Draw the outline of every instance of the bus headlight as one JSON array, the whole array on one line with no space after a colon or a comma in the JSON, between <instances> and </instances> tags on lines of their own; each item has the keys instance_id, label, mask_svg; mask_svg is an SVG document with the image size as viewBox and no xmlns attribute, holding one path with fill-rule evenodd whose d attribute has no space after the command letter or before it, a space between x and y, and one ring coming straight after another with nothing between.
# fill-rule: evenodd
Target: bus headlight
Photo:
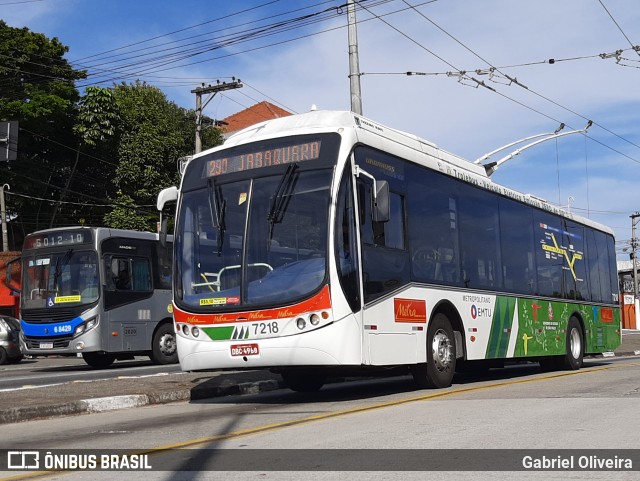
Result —
<instances>
[{"instance_id":1,"label":"bus headlight","mask_svg":"<svg viewBox=\"0 0 640 481\"><path fill-rule=\"evenodd\" d=\"M86 330L89 330L94 328L98 323L98 318L97 316L95 317L90 319L85 323L86 325Z\"/></svg>"},{"instance_id":2,"label":"bus headlight","mask_svg":"<svg viewBox=\"0 0 640 481\"><path fill-rule=\"evenodd\" d=\"M191 330L191 334L192 334L194 338L198 338L200 333L200 331L198 327L197 326L193 326Z\"/></svg>"},{"instance_id":3,"label":"bus headlight","mask_svg":"<svg viewBox=\"0 0 640 481\"><path fill-rule=\"evenodd\" d=\"M301 318L297 318L296 323L298 329L303 330L306 326L306 322L303 318L299 317Z\"/></svg>"},{"instance_id":4,"label":"bus headlight","mask_svg":"<svg viewBox=\"0 0 640 481\"><path fill-rule=\"evenodd\" d=\"M186 324L182 326L182 331L185 336L188 336L189 334L189 328Z\"/></svg>"},{"instance_id":5,"label":"bus headlight","mask_svg":"<svg viewBox=\"0 0 640 481\"><path fill-rule=\"evenodd\" d=\"M77 336L96 327L98 323L98 316L89 319L77 326L74 332L74 335Z\"/></svg>"},{"instance_id":6,"label":"bus headlight","mask_svg":"<svg viewBox=\"0 0 640 481\"><path fill-rule=\"evenodd\" d=\"M313 326L317 326L320 322L320 316L319 316L315 313L310 316L310 322Z\"/></svg>"}]
</instances>

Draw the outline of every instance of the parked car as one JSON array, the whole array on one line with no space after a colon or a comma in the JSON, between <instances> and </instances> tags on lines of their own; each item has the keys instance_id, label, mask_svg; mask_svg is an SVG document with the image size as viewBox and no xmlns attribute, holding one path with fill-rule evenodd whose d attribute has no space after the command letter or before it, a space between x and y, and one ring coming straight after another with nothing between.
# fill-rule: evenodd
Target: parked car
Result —
<instances>
[{"instance_id":1,"label":"parked car","mask_svg":"<svg viewBox=\"0 0 640 481\"><path fill-rule=\"evenodd\" d=\"M23 355L21 351L19 339L20 333L20 324L18 320L10 316L0 315L0 364L20 362L23 358Z\"/></svg>"}]
</instances>

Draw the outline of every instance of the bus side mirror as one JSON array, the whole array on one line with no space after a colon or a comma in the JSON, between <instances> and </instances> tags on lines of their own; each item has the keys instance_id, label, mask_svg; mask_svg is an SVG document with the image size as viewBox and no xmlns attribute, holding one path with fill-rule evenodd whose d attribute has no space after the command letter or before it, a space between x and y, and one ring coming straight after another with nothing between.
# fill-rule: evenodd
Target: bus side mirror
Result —
<instances>
[{"instance_id":1,"label":"bus side mirror","mask_svg":"<svg viewBox=\"0 0 640 481\"><path fill-rule=\"evenodd\" d=\"M178 190L176 186L172 186L161 190L157 197L157 209L160 213L160 219L159 240L162 247L166 247L167 231L168 227L167 219L162 217L162 212L167 202L177 201L178 197Z\"/></svg>"},{"instance_id":2,"label":"bus side mirror","mask_svg":"<svg viewBox=\"0 0 640 481\"><path fill-rule=\"evenodd\" d=\"M157 210L161 212L164 208L165 204L172 201L176 201L178 198L178 190L176 186L171 186L160 191L157 197Z\"/></svg>"},{"instance_id":3,"label":"bus side mirror","mask_svg":"<svg viewBox=\"0 0 640 481\"><path fill-rule=\"evenodd\" d=\"M163 248L166 248L167 235L168 225L168 220L167 218L163 218L160 223L159 239L160 243Z\"/></svg>"},{"instance_id":4,"label":"bus side mirror","mask_svg":"<svg viewBox=\"0 0 640 481\"><path fill-rule=\"evenodd\" d=\"M390 217L390 206L389 185L387 181L379 180L374 183L375 192L373 197L372 214L372 220L375 222L388 222Z\"/></svg>"},{"instance_id":5,"label":"bus side mirror","mask_svg":"<svg viewBox=\"0 0 640 481\"><path fill-rule=\"evenodd\" d=\"M7 287L13 291L20 293L21 291L21 258L15 258L6 264L6 278L5 283Z\"/></svg>"}]
</instances>

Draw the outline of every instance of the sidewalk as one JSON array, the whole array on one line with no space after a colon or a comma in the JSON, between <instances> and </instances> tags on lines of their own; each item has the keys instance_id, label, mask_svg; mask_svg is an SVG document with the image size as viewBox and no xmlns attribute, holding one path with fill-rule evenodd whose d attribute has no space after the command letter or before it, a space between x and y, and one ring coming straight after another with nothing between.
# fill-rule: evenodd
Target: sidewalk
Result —
<instances>
[{"instance_id":1,"label":"sidewalk","mask_svg":"<svg viewBox=\"0 0 640 481\"><path fill-rule=\"evenodd\" d=\"M123 377L107 380L68 383L38 388L0 392L0 424L12 423L58 416L64 416L98 412L156 404L204 399L236 394L251 394L283 388L281 377L266 370L255 371L220 371L193 373L181 373L144 377ZM627 356L640 355L640 330L624 330L621 346L614 352L613 356Z\"/></svg>"}]
</instances>

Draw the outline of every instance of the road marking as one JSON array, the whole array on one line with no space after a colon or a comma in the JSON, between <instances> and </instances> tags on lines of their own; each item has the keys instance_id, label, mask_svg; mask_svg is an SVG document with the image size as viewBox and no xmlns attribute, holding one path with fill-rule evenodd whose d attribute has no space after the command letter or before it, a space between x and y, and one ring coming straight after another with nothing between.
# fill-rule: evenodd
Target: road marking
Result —
<instances>
[{"instance_id":1,"label":"road marking","mask_svg":"<svg viewBox=\"0 0 640 481\"><path fill-rule=\"evenodd\" d=\"M92 383L96 382L129 379L137 379L155 377L175 375L184 375L184 372L160 372L160 373L140 375L138 376L120 376L109 378L87 379L73 379L64 382L38 385L32 385L32 384L11 388L0 389L0 392L6 392L17 391L27 389L33 389L46 388L66 384L71 384ZM30 379L32 378L12 378L6 381L14 381L24 379ZM62 377L67 376L67 374L50 375L49 377ZM76 375L80 375L84 373L73 373Z\"/></svg>"}]
</instances>

